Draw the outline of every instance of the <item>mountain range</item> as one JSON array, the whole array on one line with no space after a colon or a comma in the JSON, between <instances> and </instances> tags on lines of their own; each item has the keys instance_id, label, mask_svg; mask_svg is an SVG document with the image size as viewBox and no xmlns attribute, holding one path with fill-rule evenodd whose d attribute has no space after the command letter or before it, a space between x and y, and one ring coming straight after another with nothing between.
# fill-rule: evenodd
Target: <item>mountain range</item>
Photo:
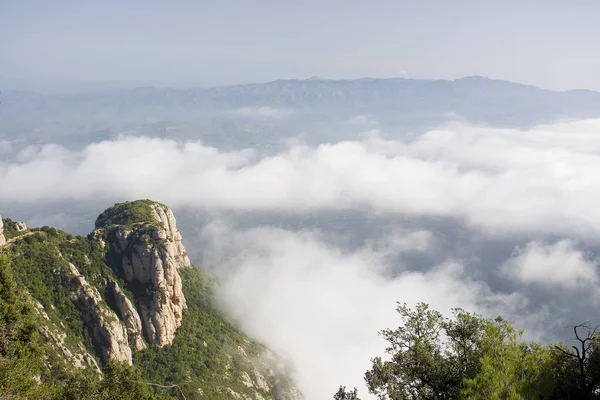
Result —
<instances>
[{"instance_id":1,"label":"mountain range","mask_svg":"<svg viewBox=\"0 0 600 400\"><path fill-rule=\"evenodd\" d=\"M270 82L219 87L182 89L150 87L80 93L49 94L9 90L2 93L0 140L30 140L36 142L72 142L74 135L82 143L109 137L121 132L159 123L180 124L199 134L211 132L213 136L222 131L232 135L236 130L245 130L251 120L259 131L275 129L283 136L292 136L316 126L323 127L325 123L361 116L376 120L383 125L398 130L415 130L437 125L454 116L474 123L523 128L564 119L600 118L600 93L586 90L552 91L533 86L475 76L453 80L429 80L400 78L384 79L366 78L351 80L308 79L304 80L281 80ZM222 124L233 124L235 129L225 129Z\"/></svg>"}]
</instances>

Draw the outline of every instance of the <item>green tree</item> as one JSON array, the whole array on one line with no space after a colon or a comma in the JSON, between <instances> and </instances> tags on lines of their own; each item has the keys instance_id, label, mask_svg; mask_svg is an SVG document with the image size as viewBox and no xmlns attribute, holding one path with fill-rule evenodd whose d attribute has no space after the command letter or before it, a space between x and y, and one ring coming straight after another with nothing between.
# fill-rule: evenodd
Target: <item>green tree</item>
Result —
<instances>
[{"instance_id":1,"label":"green tree","mask_svg":"<svg viewBox=\"0 0 600 400\"><path fill-rule=\"evenodd\" d=\"M35 313L30 302L19 289L11 273L9 261L5 254L0 254L0 398L25 398L48 399L57 397L57 390L53 385L44 381L44 369Z\"/></svg>"},{"instance_id":2,"label":"green tree","mask_svg":"<svg viewBox=\"0 0 600 400\"><path fill-rule=\"evenodd\" d=\"M369 391L382 399L400 400L411 399L437 399L442 400L458 398L465 378L474 378L480 368L481 344L487 323L485 319L468 313L460 309L453 309L453 319L443 318L440 312L430 309L426 303L418 303L414 310L405 305L398 305L397 310L403 322L396 330L387 329L380 332L389 344L385 352L391 357L389 361L383 361L381 357L372 358L372 368L366 372L365 377Z\"/></svg>"},{"instance_id":3,"label":"green tree","mask_svg":"<svg viewBox=\"0 0 600 400\"><path fill-rule=\"evenodd\" d=\"M334 396L333 397L334 400L360 400L358 397L358 392L357 388L354 388L354 389L350 391L346 391L346 387L344 386L340 386L338 390Z\"/></svg>"},{"instance_id":4,"label":"green tree","mask_svg":"<svg viewBox=\"0 0 600 400\"><path fill-rule=\"evenodd\" d=\"M465 380L461 397L465 399L482 400L513 400L538 399L551 393L553 388L552 361L550 349L537 343L527 343L521 340L522 331L517 331L505 321L499 318L495 321L487 323L484 337L482 343L482 354L480 372L473 378Z\"/></svg>"}]
</instances>

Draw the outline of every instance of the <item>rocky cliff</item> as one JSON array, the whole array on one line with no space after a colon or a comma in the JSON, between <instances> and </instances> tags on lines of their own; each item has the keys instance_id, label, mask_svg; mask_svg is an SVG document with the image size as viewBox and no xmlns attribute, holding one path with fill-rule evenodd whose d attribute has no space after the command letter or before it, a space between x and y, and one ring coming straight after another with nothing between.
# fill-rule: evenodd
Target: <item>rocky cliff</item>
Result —
<instances>
[{"instance_id":1,"label":"rocky cliff","mask_svg":"<svg viewBox=\"0 0 600 400\"><path fill-rule=\"evenodd\" d=\"M190 267L191 264L183 245L181 235L176 226L176 220L171 210L162 204L151 202L138 202L134 204L120 204L106 210L97 220L95 237L104 237L109 246L109 256L120 268L119 272L137 296L138 308L146 337L149 342L160 347L172 343L176 330L181 326L183 311L186 305L178 269ZM125 212L126 207L139 207L138 216ZM133 315L134 321L139 318ZM135 313L130 308L130 313Z\"/></svg>"},{"instance_id":2,"label":"rocky cliff","mask_svg":"<svg viewBox=\"0 0 600 400\"><path fill-rule=\"evenodd\" d=\"M142 337L143 328L142 327L142 323L139 315L133 304L115 281L109 281L108 286L121 319L126 327L128 339L133 345L136 350L143 350L147 347Z\"/></svg>"},{"instance_id":3,"label":"rocky cliff","mask_svg":"<svg viewBox=\"0 0 600 400\"><path fill-rule=\"evenodd\" d=\"M105 362L111 360L119 362L124 362L132 366L132 352L127 339L127 332L124 325L114 312L103 300L98 290L89 284L72 263L69 263L69 268L67 281L68 285L67 290L72 301L81 312L83 320L89 328L92 333L93 340L100 349L102 358Z\"/></svg>"},{"instance_id":4,"label":"rocky cliff","mask_svg":"<svg viewBox=\"0 0 600 400\"><path fill-rule=\"evenodd\" d=\"M87 236L74 236L50 227L27 229L25 225L8 219L3 220L3 238L11 243L0 248L0 321L23 320L13 326L0 327L0 396L14 393L3 392L2 381L5 352L11 341L25 339L28 345L19 349L34 349L28 359L33 361L25 371L33 385L49 383L53 390L59 390L57 384L69 376L72 380L61 387L65 392L52 398L93 398L96 385L108 385L118 392L123 387L137 386L140 392L149 392L157 397L136 397L136 400L151 398L299 400L303 397L293 384L280 360L263 346L247 337L227 320L212 306L216 279L201 268L190 263L172 212L166 205L146 200L115 204L97 218L94 231ZM16 311L5 317L7 300ZM19 329L29 333L11 337L9 333ZM27 336L35 331L40 342L33 336ZM15 293L20 293L23 298L18 300ZM73 395L71 389L83 394ZM115 374L125 374L115 380ZM36 395L22 398L42 398ZM36 363L36 356L44 362ZM5 299L7 292L14 293ZM133 363L136 369L128 370Z\"/></svg>"},{"instance_id":5,"label":"rocky cliff","mask_svg":"<svg viewBox=\"0 0 600 400\"><path fill-rule=\"evenodd\" d=\"M6 243L6 239L3 233L4 233L4 226L3 221L0 215L0 246L5 244Z\"/></svg>"}]
</instances>

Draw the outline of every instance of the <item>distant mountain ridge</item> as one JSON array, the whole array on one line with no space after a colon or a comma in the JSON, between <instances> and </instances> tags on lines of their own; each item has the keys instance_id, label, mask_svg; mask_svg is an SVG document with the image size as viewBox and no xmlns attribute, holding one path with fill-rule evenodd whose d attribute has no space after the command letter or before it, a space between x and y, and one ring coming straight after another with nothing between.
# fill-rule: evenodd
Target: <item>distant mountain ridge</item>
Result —
<instances>
[{"instance_id":1,"label":"distant mountain ridge","mask_svg":"<svg viewBox=\"0 0 600 400\"><path fill-rule=\"evenodd\" d=\"M295 131L311 131L313 121L343 121L358 115L368 115L385 125L404 130L435 126L443 122L448 113L458 115L468 121L506 127L526 128L536 124L549 123L563 119L600 118L600 92L583 90L553 91L534 86L475 76L453 80L432 80L401 78L365 78L349 80L332 80L317 78L302 80L280 80L269 82L217 87L180 89L149 87L86 93L44 94L19 91L4 91L0 108L0 138L35 138L49 143L54 135L88 135L92 133L123 126L158 123L167 121L174 124L198 124L211 131L224 121L269 121L261 129L278 125L277 132L288 123L294 124ZM284 113L276 110L293 111Z\"/></svg>"}]
</instances>

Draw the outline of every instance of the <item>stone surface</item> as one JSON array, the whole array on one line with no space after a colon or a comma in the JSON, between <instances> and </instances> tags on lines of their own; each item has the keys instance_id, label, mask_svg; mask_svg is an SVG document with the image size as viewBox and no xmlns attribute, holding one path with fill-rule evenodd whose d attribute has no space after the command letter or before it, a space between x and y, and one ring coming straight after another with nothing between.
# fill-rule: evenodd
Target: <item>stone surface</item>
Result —
<instances>
[{"instance_id":1,"label":"stone surface","mask_svg":"<svg viewBox=\"0 0 600 400\"><path fill-rule=\"evenodd\" d=\"M145 349L147 346L142 337L143 331L141 319L135 307L119 286L117 282L111 281L108 284L121 319L125 325L129 342L133 344L134 348L139 351Z\"/></svg>"},{"instance_id":2,"label":"stone surface","mask_svg":"<svg viewBox=\"0 0 600 400\"><path fill-rule=\"evenodd\" d=\"M96 373L101 373L101 370L98 364L92 355L85 349L81 343L78 343L75 349L69 349L65 343L66 335L64 332L60 332L48 326L41 326L39 329L40 336L44 339L52 344L69 364L79 369L92 368ZM35 304L37 313L50 323L52 322L41 303L37 302Z\"/></svg>"},{"instance_id":3,"label":"stone surface","mask_svg":"<svg viewBox=\"0 0 600 400\"><path fill-rule=\"evenodd\" d=\"M0 217L0 246L5 244L6 242L6 240L3 234L3 222L1 216Z\"/></svg>"},{"instance_id":4,"label":"stone surface","mask_svg":"<svg viewBox=\"0 0 600 400\"><path fill-rule=\"evenodd\" d=\"M132 353L127 340L127 332L125 327L114 312L108 306L102 299L97 289L89 284L83 276L79 272L73 264L69 263L70 270L68 290L71 299L79 310L85 323L92 329L94 344L101 349L103 361L113 360L119 362L124 362L132 366Z\"/></svg>"},{"instance_id":5,"label":"stone surface","mask_svg":"<svg viewBox=\"0 0 600 400\"><path fill-rule=\"evenodd\" d=\"M156 203L151 206L155 220L145 224L139 224L127 228L116 225L112 235L109 235L110 247L120 261L124 278L130 288L138 288L138 290L132 289L137 299L145 335L149 342L161 347L171 343L177 329L181 326L183 310L186 306L178 268L188 268L191 264L181 240L181 235L176 226L176 221L172 211L167 207Z\"/></svg>"}]
</instances>

